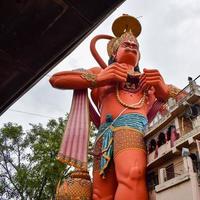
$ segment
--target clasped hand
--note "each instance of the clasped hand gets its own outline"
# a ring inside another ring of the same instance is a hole
[[[168,87],[165,83],[163,78],[158,70],[154,69],[144,69],[142,74],[140,78],[139,85],[142,91],[146,91],[152,87],[152,85],[155,89],[155,94],[156,98],[165,101],[168,99]],[[97,82],[99,86],[102,86],[114,83],[126,82],[127,78],[127,72],[131,70],[130,65],[117,63],[115,63],[100,72],[97,76]]]
[[[108,84],[120,82],[126,82],[128,69],[127,65],[124,64],[114,63],[100,72],[97,76],[97,84],[100,86],[108,85]]]
[[[144,91],[148,90],[149,88],[153,86],[155,89],[155,94],[156,98],[165,101],[167,101],[168,97],[168,87],[165,83],[163,78],[158,70],[154,69],[144,69],[143,72],[144,72],[140,78],[139,84],[140,88]]]

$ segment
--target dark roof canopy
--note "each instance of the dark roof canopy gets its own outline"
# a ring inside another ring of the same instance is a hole
[[[2,113],[23,94],[40,79],[51,69],[75,48],[91,31],[117,7],[126,0],[1,0],[0,3],[0,82],[0,113]]]

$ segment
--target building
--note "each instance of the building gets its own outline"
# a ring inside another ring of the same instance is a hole
[[[167,200],[171,199],[178,200],[200,200],[200,126],[200,87],[197,83],[200,79],[198,76],[193,82],[190,78],[188,85],[177,95],[176,100],[170,98],[166,105],[166,109],[163,115],[157,113],[157,115],[146,131],[145,136],[148,154],[148,161],[147,166],[148,168],[147,179],[149,195],[149,200]]]

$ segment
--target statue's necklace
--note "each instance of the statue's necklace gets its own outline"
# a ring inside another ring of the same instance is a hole
[[[116,90],[116,96],[119,103],[124,106],[128,108],[135,109],[143,107],[143,106],[145,102],[146,97],[146,93],[144,91],[144,93],[140,100],[136,103],[132,104],[128,104],[123,101],[120,97],[119,92],[119,86],[117,83]]]

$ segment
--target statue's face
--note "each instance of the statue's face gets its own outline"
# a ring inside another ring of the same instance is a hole
[[[127,39],[124,40],[120,45],[115,55],[115,60],[119,63],[125,63],[129,64],[133,66],[136,66],[138,63],[140,58],[139,45],[136,39],[137,38],[131,38],[131,40]]]

